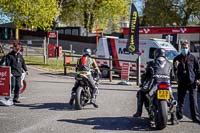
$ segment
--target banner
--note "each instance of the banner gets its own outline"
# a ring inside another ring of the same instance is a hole
[[[10,96],[11,92],[10,93],[11,80],[10,71],[10,67],[0,67],[0,96]]]
[[[135,3],[132,3],[130,17],[129,30],[128,34],[129,32],[128,37],[127,45],[126,47],[128,51],[129,49],[129,52],[135,53],[139,52],[139,18],[137,10],[134,4]]]
[[[192,27],[140,27],[139,30],[139,34],[189,34],[196,33],[200,33],[200,26],[196,26]],[[123,34],[124,34],[128,35],[129,33],[129,28],[123,28]]]

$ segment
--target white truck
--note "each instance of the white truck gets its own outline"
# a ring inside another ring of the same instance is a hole
[[[127,39],[122,39],[109,37],[103,37],[105,38],[100,38],[98,44],[96,53],[96,57],[99,58],[104,58],[109,59],[109,58],[111,55],[114,60],[115,58],[115,61],[113,61],[113,68],[121,69],[122,61],[118,61],[121,60],[137,61],[138,56],[139,55],[131,53],[126,50]],[[172,61],[178,54],[177,50],[169,43],[162,39],[151,39],[147,40],[139,40],[139,49],[142,53],[141,58],[141,70],[144,71],[146,66],[146,63],[154,59],[154,50],[158,49],[159,48],[164,48],[166,51],[166,55],[168,60]],[[102,77],[104,77],[104,78],[109,76],[109,60],[96,59],[97,63],[100,68],[104,68],[100,70],[102,70]],[[136,70],[137,66],[136,67],[136,63],[131,63],[130,66],[130,70]]]

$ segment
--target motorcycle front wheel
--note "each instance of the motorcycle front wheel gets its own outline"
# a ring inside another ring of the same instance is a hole
[[[156,129],[161,130],[165,128],[167,126],[168,114],[167,101],[157,101],[157,109],[155,113],[155,123]]]
[[[82,87],[78,87],[76,92],[75,103],[75,108],[76,110],[80,110],[85,106],[86,102],[83,89]]]

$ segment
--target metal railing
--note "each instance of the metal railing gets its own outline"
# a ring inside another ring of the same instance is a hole
[[[141,68],[138,66],[141,66],[141,57],[139,54],[138,57],[136,61],[124,60],[113,59],[111,55],[109,58],[102,58],[92,57],[92,58],[100,60],[109,60],[109,78],[110,82],[112,82],[113,76],[113,71],[117,71],[119,72],[122,70],[113,67],[113,61],[119,61],[132,63],[136,63],[137,68],[136,71],[137,85],[141,84],[140,83],[141,75]],[[66,55],[64,52],[63,57],[64,73],[66,76],[67,72],[67,67],[76,67],[76,64],[71,64],[68,62],[66,62],[66,57],[71,59],[72,58],[78,58],[82,57],[80,55],[76,55],[68,54]],[[104,69],[105,68],[100,68],[100,70]]]

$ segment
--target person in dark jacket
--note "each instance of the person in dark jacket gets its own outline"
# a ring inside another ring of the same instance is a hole
[[[188,42],[184,42],[182,45],[182,47],[181,54],[180,54],[174,58],[173,63],[174,67],[174,71],[177,75],[178,81],[178,86],[177,90],[178,100],[177,117],[178,119],[182,119],[183,117],[183,111],[184,99],[187,92],[188,90],[189,92],[190,110],[192,118],[193,121],[196,122],[200,123],[200,116],[198,108],[197,99],[197,90],[196,81],[200,79],[200,70],[199,63],[196,57],[189,52],[190,47]]]
[[[21,48],[21,45],[17,44],[16,43],[15,41],[13,45],[13,49],[6,57],[7,59],[6,63],[7,61],[7,66],[10,66],[11,68],[11,87],[12,87],[11,91],[14,92],[13,102],[16,103],[20,103],[19,98],[19,91],[21,87],[21,79],[22,73],[24,70],[27,74],[28,72],[28,71],[23,57],[20,52]]]

